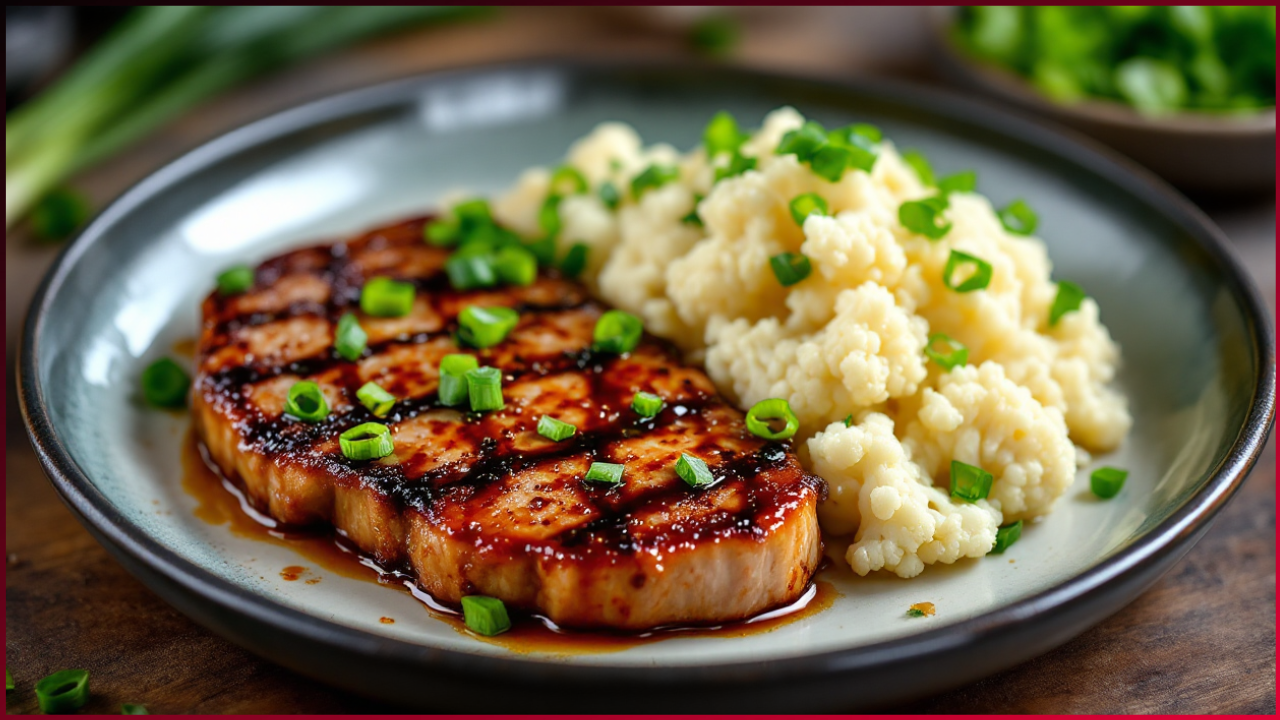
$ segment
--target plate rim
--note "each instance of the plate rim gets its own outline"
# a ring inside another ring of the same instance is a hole
[[[321,97],[255,120],[212,138],[144,177],[106,206],[58,255],[32,298],[20,340],[17,382],[19,405],[32,445],[49,479],[80,521],[143,565],[233,615],[241,615],[339,651],[456,672],[531,676],[575,683],[680,684],[773,680],[848,672],[913,660],[981,644],[1003,634],[1027,629],[1036,618],[1120,585],[1123,579],[1188,548],[1238,489],[1260,454],[1275,417],[1274,334],[1260,296],[1221,231],[1193,204],[1163,181],[1126,158],[1073,131],[946,90],[894,80],[859,77],[842,80],[745,68],[662,61],[552,59],[508,61],[425,72]],[[1215,271],[1241,307],[1252,358],[1257,368],[1249,410],[1236,438],[1201,489],[1155,527],[1112,556],[1050,588],[1010,604],[940,628],[865,645],[774,659],[675,667],[567,663],[512,654],[492,655],[453,650],[377,635],[300,611],[238,587],[170,550],[125,517],[75,462],[53,426],[38,379],[39,342],[51,301],[80,257],[116,223],[152,196],[228,156],[326,122],[396,104],[440,82],[511,72],[551,72],[574,82],[598,82],[600,77],[630,72],[659,77],[698,72],[706,79],[726,76],[737,81],[801,83],[806,89],[837,95],[855,93],[902,105],[935,117],[952,118],[993,129],[1114,183],[1179,225],[1215,262]]]

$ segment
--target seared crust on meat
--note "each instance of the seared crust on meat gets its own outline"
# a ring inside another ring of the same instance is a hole
[[[565,626],[634,629],[740,620],[797,598],[808,583],[821,555],[815,508],[823,483],[802,469],[790,448],[747,433],[741,413],[721,399],[704,373],[681,363],[671,346],[647,334],[636,351],[618,357],[590,352],[594,322],[605,309],[574,282],[543,272],[532,286],[463,292],[452,291],[442,270],[448,252],[422,243],[422,219],[371,232],[351,242],[299,249],[261,264],[252,291],[233,297],[210,296],[205,300],[193,405],[196,428],[213,459],[259,508],[286,525],[330,524],[378,562],[410,573],[435,598],[452,604],[469,594],[487,594]],[[503,372],[506,407],[482,415],[441,407],[436,395],[439,359],[454,352],[470,352]],[[520,323],[505,341],[487,350],[460,350],[453,337],[458,313],[468,305],[515,307]],[[418,290],[412,313],[402,318],[371,318],[358,311],[359,288],[378,274],[413,282]],[[396,452],[380,461],[345,459],[336,439],[343,430],[369,420],[391,426]],[[288,387],[304,377],[320,384],[332,413],[313,425],[282,414]],[[369,348],[357,362],[343,361],[331,347],[337,317],[355,311],[369,336]],[[674,472],[675,462],[683,451],[705,460],[718,481],[711,488],[691,489]],[[388,417],[375,419],[356,399],[355,390],[371,379],[399,398]],[[625,484],[615,488],[594,486],[580,480],[595,460],[625,464]],[[535,433],[536,422],[544,414],[575,424],[578,434],[558,444]],[[636,391],[655,392],[667,402],[657,418],[641,418],[629,406]]]

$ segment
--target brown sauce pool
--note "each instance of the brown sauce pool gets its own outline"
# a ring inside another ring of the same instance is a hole
[[[548,619],[534,614],[512,612],[512,629],[495,637],[478,636],[466,629],[459,611],[436,600],[418,587],[408,576],[381,568],[332,531],[310,531],[287,528],[252,507],[239,489],[212,466],[193,432],[188,432],[182,448],[183,489],[197,500],[196,518],[213,525],[227,525],[234,535],[290,548],[315,566],[342,577],[372,582],[412,594],[437,618],[451,625],[458,633],[521,653],[579,654],[615,652],[674,638],[740,638],[766,633],[796,621],[811,617],[830,607],[839,594],[830,582],[816,579],[795,602],[746,620],[713,627],[661,628],[638,634],[606,631],[586,632],[561,629]],[[308,577],[311,569],[302,565],[290,565],[279,570],[283,580],[294,581],[304,578],[309,585],[320,581],[320,577]],[[382,616],[380,623],[391,624],[396,620]],[[819,571],[828,564],[824,559]]]

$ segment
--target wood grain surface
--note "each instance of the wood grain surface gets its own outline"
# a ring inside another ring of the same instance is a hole
[[[145,703],[153,713],[320,713],[395,710],[333,689],[266,662],[190,622],[133,579],[77,523],[46,480],[26,440],[11,385],[16,340],[30,295],[58,248],[36,244],[20,230],[6,236],[6,549],[6,665],[18,682],[5,703],[10,714],[37,711],[32,684],[49,672],[74,666],[91,670],[93,697],[86,711],[116,713],[123,702]],[[1228,505],[1204,539],[1159,583],[1127,608],[1055,651],[993,677],[902,707],[910,712],[1055,713],[1275,713],[1275,455],[1273,442],[1237,497]],[[83,175],[76,184],[102,203],[168,159],[231,127],[309,98],[421,70],[499,59],[560,55],[673,57],[688,54],[681,35],[642,14],[525,9],[505,12],[485,22],[428,29],[328,57],[232,92],[158,133],[135,150]],[[921,77],[921,16],[914,10],[863,9],[853,13],[822,9],[760,19],[747,14],[744,44],[733,62],[831,75],[877,71]],[[1275,203],[1264,201],[1209,208],[1256,272],[1274,312]]]

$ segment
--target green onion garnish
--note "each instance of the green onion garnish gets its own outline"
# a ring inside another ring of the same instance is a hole
[[[631,180],[631,190],[634,198],[639,199],[647,190],[660,187],[672,181],[679,179],[680,173],[678,167],[658,164],[652,164]]]
[[[466,241],[476,230],[494,225],[494,222],[488,201],[482,198],[475,198],[453,205],[452,212],[457,219],[462,237]]]
[[[868,172],[872,170],[879,154],[879,149],[876,144],[882,139],[882,134],[877,127],[867,124],[855,124],[834,130],[828,133],[828,141],[831,145],[845,149],[849,154],[847,166]]]
[[[901,225],[912,232],[922,235],[931,240],[938,240],[945,236],[953,226],[950,222],[944,222],[942,215],[949,205],[945,197],[931,197],[920,200],[904,202],[899,208],[898,217]]]
[[[491,597],[474,595],[461,597],[461,604],[467,628],[483,636],[495,636],[507,631],[511,628],[511,622],[504,604],[501,600]]]
[[[1087,296],[1081,287],[1069,281],[1058,281],[1057,286],[1057,292],[1049,314],[1049,326],[1055,326],[1065,314],[1079,309],[1083,301]]]
[[[590,248],[584,243],[575,243],[568,248],[560,264],[560,270],[563,275],[570,278],[576,278],[582,273],[586,266]]]
[[[216,278],[218,293],[223,296],[237,295],[246,292],[253,286],[255,277],[254,270],[246,265],[238,265],[221,272]]]
[[[907,150],[902,153],[902,158],[905,163],[915,171],[922,184],[928,187],[932,187],[936,185],[936,180],[931,165],[925,156],[920,152],[916,150]]]
[[[843,422],[846,428],[851,427],[854,423],[854,417],[852,413],[850,413],[844,418]]]
[[[799,283],[810,275],[812,270],[810,258],[800,253],[784,252],[770,257],[770,265],[779,283],[785,287]]]
[[[349,361],[354,361],[361,357],[367,345],[367,334],[360,325],[355,314],[348,312],[341,316],[336,326],[334,346],[339,356]]]
[[[611,210],[615,210],[621,202],[621,195],[616,185],[610,181],[606,181],[599,186],[598,195],[604,205]]]
[[[498,368],[490,367],[480,367],[466,372],[465,376],[467,385],[471,411],[478,412],[500,409],[504,406],[504,400],[502,390],[502,374]]]
[[[86,704],[89,694],[89,672],[81,669],[70,669],[56,672],[38,681],[35,686],[38,704],[44,714],[60,714],[69,713],[81,708]]]
[[[771,398],[759,402],[752,406],[746,416],[746,424],[749,431],[759,437],[770,440],[780,440],[792,437],[798,429],[799,425],[798,419],[790,407],[787,400],[780,398]],[[774,429],[778,424],[782,424],[780,428]]]
[[[459,222],[455,219],[436,219],[424,225],[424,240],[431,245],[441,247],[451,247],[458,244],[461,238]]]
[[[970,254],[952,249],[943,272],[943,282],[945,286],[959,293],[966,293],[984,289],[989,285],[992,275],[992,266],[985,261]],[[956,285],[954,275],[955,271],[964,265],[972,265],[974,269],[972,275]]]
[[[70,236],[87,221],[91,213],[88,201],[83,194],[68,188],[55,188],[43,196],[32,209],[30,218],[32,231],[39,239],[47,241],[60,241]]]
[[[349,459],[359,461],[379,459],[391,454],[395,448],[390,429],[384,424],[373,422],[367,422],[351,428],[340,434],[339,439],[340,448],[344,456]]]
[[[459,339],[467,345],[481,349],[491,347],[503,341],[519,322],[519,314],[515,310],[505,307],[486,307],[468,306],[462,310],[458,317],[459,328],[458,333]]]
[[[675,466],[676,474],[691,487],[695,488],[706,487],[714,484],[715,480],[706,463],[697,457],[682,453]]]
[[[708,159],[713,158],[721,153],[734,153],[749,138],[749,134],[741,132],[735,119],[730,113],[722,110],[714,115],[705,128],[703,136],[703,140]]]
[[[329,413],[329,408],[323,393],[318,384],[313,381],[305,380],[294,383],[289,389],[284,407],[285,412],[301,420],[308,422],[319,422],[325,419]]]
[[[149,715],[149,712],[144,705],[131,703],[124,703],[121,707],[121,714],[134,715]]]
[[[384,417],[391,409],[397,400],[395,396],[388,392],[375,382],[370,381],[366,383],[357,390],[357,397],[366,408],[374,415],[378,417]]]
[[[829,205],[819,194],[810,192],[797,196],[790,201],[789,206],[790,212],[797,225],[803,227],[805,220],[809,215],[816,214],[823,216],[830,215]]]
[[[560,195],[549,195],[544,201],[539,210],[538,217],[538,224],[545,236],[554,238],[559,234],[562,224],[559,212],[559,206],[562,200]]]
[[[927,613],[923,609],[912,607],[906,611],[907,616],[913,618],[917,618],[926,617]]]
[[[815,174],[833,183],[838,182],[842,177],[846,169],[854,165],[856,160],[853,150],[847,147],[828,144],[819,149],[809,160],[810,167]]]
[[[1018,520],[1013,523],[999,527],[997,531],[995,543],[991,551],[992,554],[998,554],[1002,553],[1019,539],[1023,526],[1023,520]]]
[[[190,378],[184,369],[170,358],[160,358],[146,367],[141,376],[142,389],[145,400],[153,406],[164,408],[177,408],[185,405],[188,391],[191,383]]]
[[[1017,199],[997,213],[1003,227],[1009,232],[1018,235],[1030,235],[1034,233],[1038,224],[1038,217],[1034,210],[1022,199]]]
[[[637,316],[620,310],[608,310],[599,318],[594,328],[592,349],[597,352],[603,352],[619,354],[631,352],[639,344],[643,331],[643,323]]]
[[[664,400],[659,396],[652,393],[642,391],[635,394],[631,403],[631,407],[640,417],[653,417],[659,414],[663,408],[665,404]]]
[[[719,182],[724,179],[740,175],[748,170],[756,169],[757,163],[757,158],[745,156],[738,151],[734,151],[729,162],[726,166],[716,168],[714,175],[714,182]]]
[[[776,155],[793,154],[802,162],[809,161],[818,150],[828,143],[827,133],[821,124],[813,121],[806,121],[801,128],[787,132],[782,137],[775,151]]]
[[[492,258],[485,254],[473,254],[453,253],[445,263],[445,269],[452,287],[457,290],[469,290],[494,286],[497,282],[496,274],[492,264]]]
[[[584,481],[618,486],[623,481],[624,465],[611,463],[599,462],[593,462],[584,477]]]
[[[945,370],[950,370],[956,367],[965,365],[968,360],[968,348],[944,333],[937,332],[930,335],[924,350],[925,355]],[[940,343],[941,347],[937,347]]]
[[[410,283],[397,281],[387,277],[375,277],[366,282],[362,289],[359,302],[361,310],[368,315],[378,317],[401,317],[409,314],[412,309],[415,292],[414,286]]]
[[[938,190],[943,195],[947,195],[951,193],[960,192],[970,193],[976,191],[976,173],[970,170],[957,173],[941,179],[937,183]]]
[[[573,424],[565,422],[549,416],[544,415],[538,420],[537,429],[538,434],[546,438],[555,442],[559,442],[571,437],[576,433],[577,429]]]
[[[555,238],[549,237],[542,238],[530,241],[524,244],[524,247],[536,260],[537,265],[541,267],[549,267],[555,264],[556,243]]]
[[[695,194],[694,199],[693,207],[686,215],[681,218],[681,223],[703,227],[704,224],[698,212],[698,205],[703,199],[703,195]]]
[[[550,194],[563,196],[587,193],[590,185],[580,171],[570,165],[562,165],[553,172],[550,179]]]
[[[449,406],[457,406],[469,400],[469,392],[466,374],[479,367],[477,359],[473,355],[463,354],[450,354],[442,358],[439,367],[439,379],[438,396],[442,404]]]
[[[533,283],[537,274],[538,260],[532,252],[524,247],[518,246],[508,246],[500,249],[494,258],[493,267],[500,279],[508,285],[521,286],[527,286]]]
[[[15,684],[12,676],[10,672],[6,668],[6,691],[11,691],[15,688]]]
[[[1128,471],[1112,467],[1102,467],[1093,471],[1090,476],[1090,484],[1092,492],[1098,497],[1104,499],[1110,499],[1119,493],[1127,479]]]
[[[950,493],[952,497],[970,502],[974,502],[988,497],[993,481],[993,475],[983,469],[952,459],[950,469],[951,478]]]

